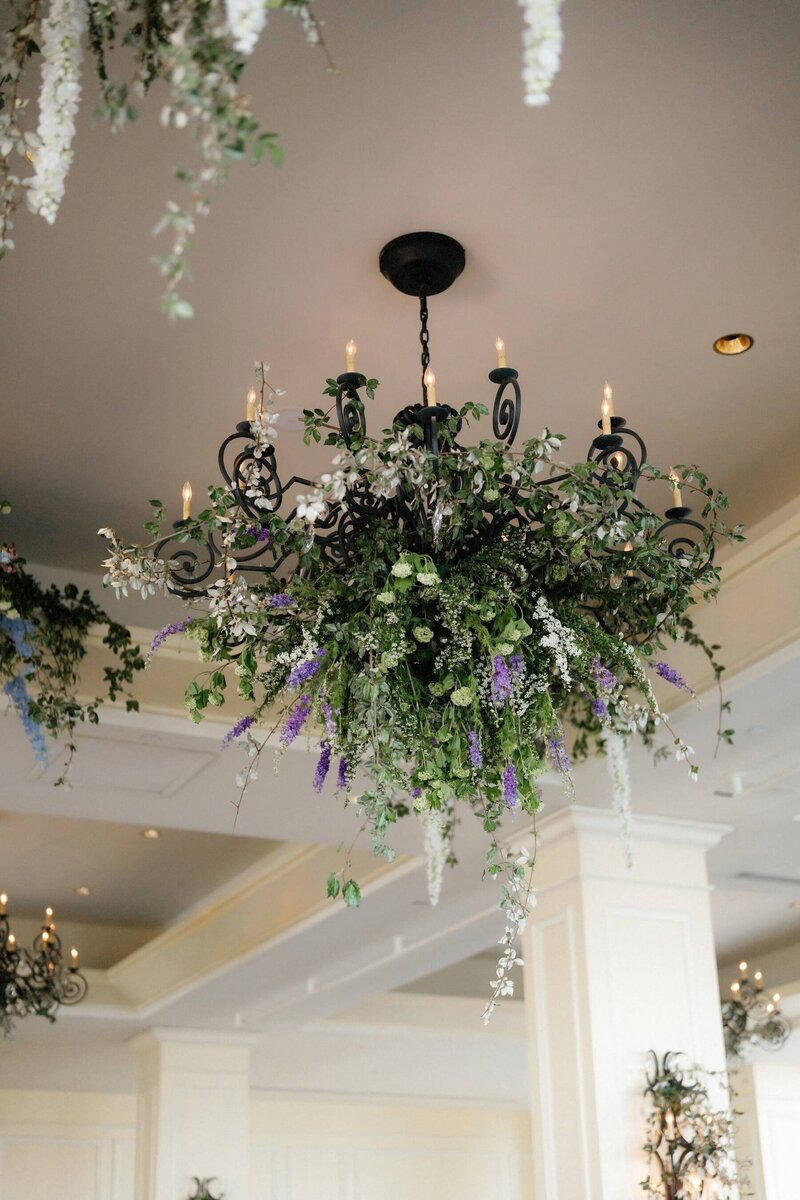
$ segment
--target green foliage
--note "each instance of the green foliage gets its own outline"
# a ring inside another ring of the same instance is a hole
[[[81,592],[71,583],[60,589],[54,585],[44,586],[28,573],[11,545],[0,547],[0,682],[11,696],[22,680],[26,696],[24,720],[30,736],[38,726],[66,742],[66,766],[58,783],[63,783],[75,748],[75,731],[78,723],[98,723],[98,709],[104,702],[124,699],[127,711],[136,711],[138,704],[129,691],[135,675],[145,665],[138,646],[133,643],[127,628],[109,618],[108,614],[95,603],[88,591]],[[98,627],[103,628],[102,642],[114,660],[103,668],[104,687],[101,694],[89,699],[79,699],[81,665],[86,655],[89,633]],[[1,512],[11,511],[7,500],[0,502]]]

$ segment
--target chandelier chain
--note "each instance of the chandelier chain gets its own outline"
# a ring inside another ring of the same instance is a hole
[[[420,299],[420,341],[422,349],[421,352],[421,373],[423,398],[425,402],[427,389],[425,382],[425,373],[430,363],[428,319],[427,297],[423,295]]]

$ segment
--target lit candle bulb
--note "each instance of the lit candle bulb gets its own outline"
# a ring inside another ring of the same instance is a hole
[[[740,986],[739,982],[734,982],[730,985],[731,987],[731,991],[736,995],[740,990]]]
[[[6,893],[2,893],[0,896],[0,913],[5,915],[6,908],[8,901],[8,897]]]
[[[739,969],[741,974],[744,974],[747,970],[748,965],[746,961],[739,962]],[[680,503],[680,498],[677,502]]]
[[[775,993],[772,998],[775,1004],[779,1003],[781,998],[779,993]]]
[[[761,971],[756,971],[754,975],[755,982],[759,982],[763,979],[763,975]]]
[[[53,911],[52,907],[48,906],[45,910],[45,916],[49,924],[51,922],[53,915]]]
[[[46,944],[49,940],[49,932],[46,928],[42,934],[42,941]]]
[[[345,348],[346,358],[346,371],[349,373],[355,372],[355,362],[357,350],[357,344],[352,338],[347,341]]]
[[[497,357],[497,364],[498,368],[504,368],[507,366],[506,353],[506,346],[504,341],[499,335],[496,339],[495,345]]]
[[[671,1142],[675,1137],[675,1123],[674,1116],[671,1110],[667,1110],[665,1121],[666,1136]]]
[[[673,469],[669,477],[672,484],[672,503],[673,507],[683,507],[679,477]],[[740,971],[746,970],[747,964],[740,964]]]
[[[436,404],[436,377],[434,372],[429,366],[425,372],[423,377],[423,381],[426,391],[426,398],[428,407]]]
[[[8,934],[7,943],[9,947],[14,948],[16,943],[16,938],[13,932]]]
[[[255,389],[251,387],[247,393],[246,402],[246,418],[248,422],[252,422],[255,418],[256,412],[256,408],[258,401],[258,397]]]
[[[70,952],[71,956],[71,969],[77,969],[78,961],[78,951],[76,947],[72,947]]]
[[[189,519],[191,515],[192,488],[190,482],[187,480],[184,484],[182,489],[183,513],[183,520]]]
[[[613,396],[613,389],[606,380],[603,391],[603,396],[608,405],[608,413],[609,417],[613,417],[615,414]]]
[[[611,433],[611,404],[606,394],[606,389],[604,389],[603,399],[601,403],[601,419],[602,435],[608,435]]]

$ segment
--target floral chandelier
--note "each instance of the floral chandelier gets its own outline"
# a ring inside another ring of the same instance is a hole
[[[61,941],[56,931],[52,907],[45,910],[45,920],[30,952],[19,945],[10,929],[7,910],[8,898],[4,892],[0,897],[0,1023],[6,1037],[13,1033],[14,1019],[32,1015],[44,1017],[54,1023],[60,1005],[74,1005],[83,1000],[88,991],[85,977],[78,971],[78,950],[73,946],[68,960],[64,960]]]
[[[503,339],[496,342],[491,438],[464,445],[465,426],[489,411],[471,400],[457,409],[438,398],[430,356],[428,298],[446,290],[464,269],[464,248],[444,234],[418,233],[396,238],[381,251],[380,269],[395,287],[420,302],[421,395],[401,409],[379,439],[367,435],[366,411],[379,383],[356,369],[356,345],[348,342],[345,372],[325,384],[326,407],[304,410],[305,437],[334,449],[332,469],[318,479],[280,475],[275,448],[281,391],[267,382],[267,368],[258,362],[245,418],[223,442],[217,456],[223,483],[208,488],[208,504],[194,518],[190,484],[184,485],[182,518],[164,535],[165,506],[154,500],[147,545],[124,544],[110,528],[99,531],[111,542],[105,582],[119,593],[166,590],[188,601],[191,615],[157,633],[152,650],[177,631],[195,641],[206,671],[186,689],[185,704],[192,721],[224,703],[231,690],[246,707],[223,741],[244,746],[248,759],[236,778],[242,794],[255,779],[261,754],[269,744],[279,757],[304,731],[315,730],[319,756],[312,787],[321,792],[336,759],[336,790],[355,809],[376,853],[391,861],[390,828],[413,810],[423,826],[431,901],[438,900],[444,865],[454,862],[453,837],[461,813],[472,810],[488,835],[486,874],[499,879],[506,922],[503,951],[486,1014],[513,989],[514,942],[531,904],[531,851],[511,852],[501,838],[502,819],[540,809],[539,779],[554,770],[572,792],[571,761],[596,748],[607,758],[614,802],[627,831],[629,820],[628,741],[636,733],[648,743],[668,731],[656,754],[673,754],[697,777],[691,749],[672,731],[654,696],[651,677],[660,677],[692,697],[693,689],[659,654],[668,640],[682,639],[706,651],[718,679],[722,669],[693,627],[691,607],[719,591],[714,544],[743,537],[721,519],[727,501],[694,465],[662,471],[647,462],[644,441],[613,408],[613,394],[606,384],[597,428],[584,460],[570,466],[553,461],[564,438],[547,430],[515,450],[522,404],[517,371],[507,365]],[[355,906],[361,897],[347,855],[342,870],[328,879],[328,894]],[[641,483],[669,498],[663,515],[648,507],[638,492]],[[699,520],[684,499],[684,489],[700,500]]]
[[[789,1023],[780,1010],[780,994],[776,992],[769,997],[764,995],[763,973],[756,970],[751,981],[747,973],[749,965],[744,961],[739,964],[740,977],[731,984],[731,996],[722,1002],[722,1019],[727,1054],[733,1061],[742,1059],[749,1045],[758,1045],[765,1049],[778,1050],[786,1043],[791,1031]]]

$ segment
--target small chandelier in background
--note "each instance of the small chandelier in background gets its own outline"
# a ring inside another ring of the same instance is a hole
[[[776,992],[770,997],[764,995],[763,974],[756,970],[751,981],[747,973],[749,965],[743,960],[739,965],[740,977],[731,984],[731,997],[722,1002],[722,1020],[727,1054],[730,1059],[737,1060],[742,1058],[748,1045],[757,1045],[770,1050],[778,1050],[784,1045],[791,1031],[788,1021],[779,1008],[780,994]]]
[[[14,1019],[33,1015],[45,1017],[50,1023],[55,1021],[58,1008],[62,1005],[75,1005],[85,998],[88,988],[86,980],[78,970],[78,950],[72,946],[68,960],[64,961],[61,941],[56,931],[52,907],[45,910],[45,920],[30,952],[19,945],[10,929],[7,910],[8,898],[4,892],[0,897],[0,1024],[6,1037],[13,1033]]]

